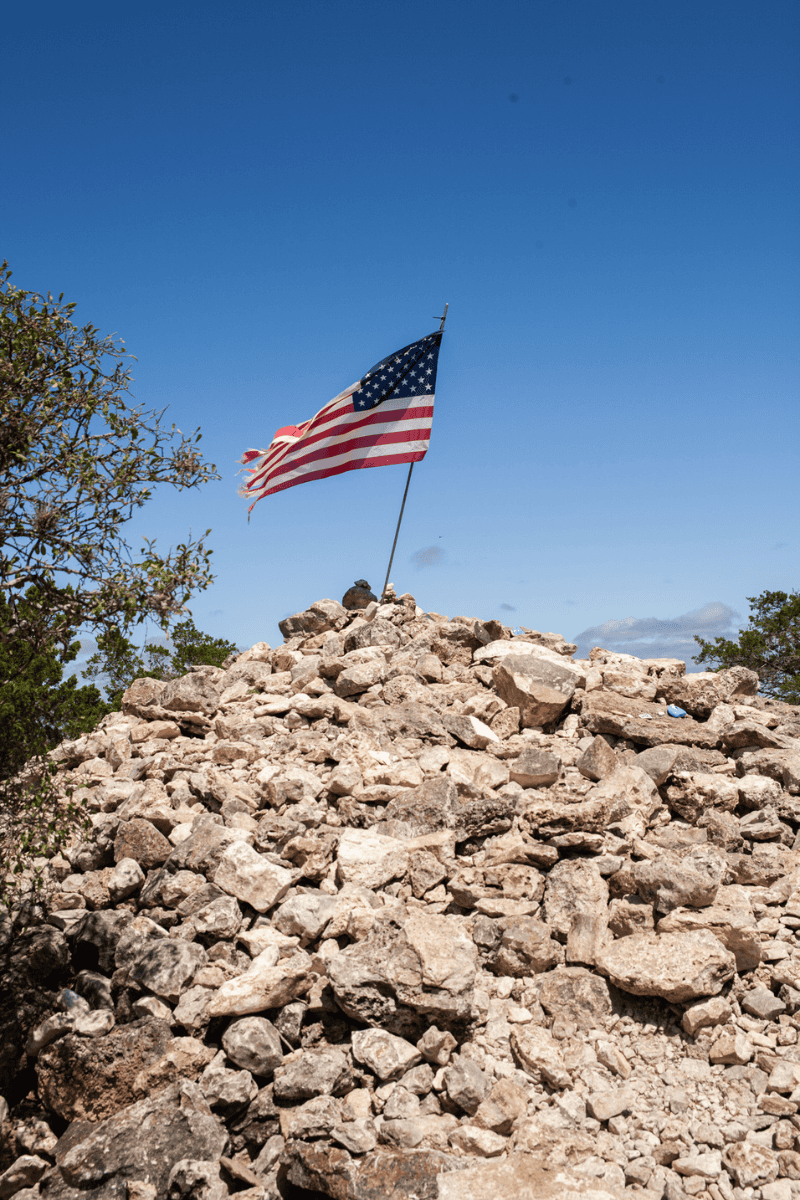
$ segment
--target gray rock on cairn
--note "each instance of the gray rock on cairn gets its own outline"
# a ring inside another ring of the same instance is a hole
[[[377,602],[377,597],[371,590],[369,583],[364,579],[356,581],[345,593],[341,602],[344,608],[348,610],[360,610],[365,609],[371,602]]]

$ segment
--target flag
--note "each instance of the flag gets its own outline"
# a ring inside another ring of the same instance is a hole
[[[379,362],[366,375],[327,404],[318,414],[298,426],[283,426],[276,431],[268,450],[247,450],[241,459],[248,477],[238,493],[252,501],[249,511],[261,497],[309,481],[363,468],[420,461],[429,447],[441,331],[437,332],[407,346]]]

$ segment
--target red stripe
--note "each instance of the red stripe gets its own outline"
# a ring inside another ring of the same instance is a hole
[[[358,450],[370,450],[378,446],[398,444],[426,439],[430,438],[430,424],[406,430],[387,432],[377,436],[353,438],[338,443],[334,450],[335,455],[349,454]],[[275,466],[271,474],[276,477],[309,464],[331,456],[332,452],[331,447],[325,446],[314,451],[286,460]]]
[[[303,474],[300,478],[276,484],[259,493],[257,499],[291,487],[295,485],[344,473],[350,470],[414,462],[422,460],[427,452],[427,447],[426,450],[383,457],[373,460],[365,459],[329,468]]]
[[[292,445],[276,447],[247,483],[248,490],[255,491],[272,475],[279,475],[330,454],[348,453],[352,450],[400,441],[419,440],[420,436],[429,436],[433,414],[433,404],[403,409],[386,410],[381,407],[365,414],[357,420],[341,421],[341,435],[335,427],[317,432],[320,414],[310,422],[308,432]],[[380,427],[395,424],[402,420],[418,420],[420,425],[407,430],[382,432]],[[358,436],[345,436],[373,428],[374,433]],[[331,446],[329,439],[338,438],[335,447]],[[349,399],[347,416],[353,416]],[[335,414],[340,420],[341,414]]]

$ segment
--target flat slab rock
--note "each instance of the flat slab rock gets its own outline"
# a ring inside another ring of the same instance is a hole
[[[617,939],[603,948],[596,956],[596,967],[622,990],[636,995],[659,996],[670,1002],[685,1002],[699,997],[717,995],[734,974],[736,965],[734,955],[708,930],[698,932],[665,934],[643,933]]]
[[[606,1184],[579,1178],[567,1169],[549,1169],[535,1156],[522,1153],[513,1153],[503,1160],[480,1162],[453,1173],[441,1174],[437,1177],[436,1200],[623,1200],[624,1192],[620,1190],[610,1190]]]
[[[154,1185],[159,1196],[166,1196],[168,1178],[173,1166],[182,1159],[217,1160],[228,1147],[228,1133],[213,1115],[198,1085],[185,1081],[169,1088],[157,1096],[137,1102],[97,1125],[79,1121],[70,1126],[55,1147],[56,1171],[41,1184],[41,1196],[58,1198],[86,1195],[110,1197],[125,1197],[126,1191],[123,1181],[140,1181]]]
[[[673,718],[666,715],[663,706],[638,699],[632,699],[610,691],[600,689],[586,693],[582,703],[582,723],[591,733],[606,733],[647,746],[654,746],[666,743],[696,746],[715,749],[720,733],[689,717]]]
[[[397,1149],[378,1150],[361,1158],[353,1158],[346,1150],[322,1144],[294,1142],[287,1149],[287,1174],[291,1183],[311,1191],[321,1191],[337,1200],[439,1200],[438,1182],[449,1172],[456,1172],[460,1178],[465,1160],[436,1150]]]

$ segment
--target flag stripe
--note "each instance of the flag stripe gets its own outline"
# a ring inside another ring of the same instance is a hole
[[[300,482],[305,482],[337,475],[351,470],[389,465],[403,464],[420,461],[425,457],[428,447],[427,442],[423,448],[415,451],[370,458],[343,464],[335,467],[327,466],[321,469],[304,473],[301,479],[291,479],[275,483],[271,486],[259,490],[256,500],[268,495],[290,488]]]
[[[428,438],[422,438],[418,428],[386,435],[379,442],[369,438],[356,439],[334,455],[322,450],[310,455],[306,455],[296,462],[282,464],[268,474],[270,480],[288,477],[295,478],[299,473],[305,477],[307,470],[314,470],[319,462],[325,461],[337,467],[341,464],[360,462],[367,458],[390,457],[401,452],[414,451],[428,445]]]
[[[255,502],[262,497],[306,481],[323,478],[360,468],[422,460],[428,448],[433,415],[433,395],[424,396],[423,404],[405,399],[390,400],[366,413],[352,411],[350,393],[326,406],[317,416],[298,426],[302,436],[294,441],[272,446],[251,462],[249,470],[250,477],[242,492]]]

